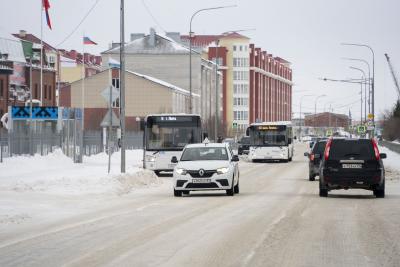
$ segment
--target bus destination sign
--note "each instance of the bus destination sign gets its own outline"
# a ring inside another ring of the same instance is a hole
[[[259,125],[257,129],[261,131],[269,131],[267,130],[275,131],[279,131],[284,130],[284,126],[268,125],[261,125],[260,127]]]

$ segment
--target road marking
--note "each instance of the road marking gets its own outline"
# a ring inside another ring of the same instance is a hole
[[[147,208],[149,207],[161,205],[159,203],[155,202],[156,203],[151,203],[147,205],[145,205],[141,207],[136,208],[136,211],[142,211]]]

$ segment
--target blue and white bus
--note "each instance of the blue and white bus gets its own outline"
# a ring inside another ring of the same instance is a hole
[[[144,152],[145,168],[152,170],[158,175],[161,172],[172,172],[176,164],[171,163],[171,158],[174,156],[180,158],[183,149],[187,144],[198,143],[202,143],[202,124],[200,115],[182,114],[155,114],[147,116],[145,120],[144,131],[145,150]]]

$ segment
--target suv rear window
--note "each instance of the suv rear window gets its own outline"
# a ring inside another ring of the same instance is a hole
[[[352,140],[343,139],[338,139],[333,141],[331,146],[329,158],[332,159],[347,159],[351,157],[355,159],[375,159],[373,146],[371,140],[365,139],[358,139]]]
[[[318,142],[314,145],[312,153],[313,152],[315,154],[323,154],[325,149],[326,143],[328,142],[324,141],[320,141]]]

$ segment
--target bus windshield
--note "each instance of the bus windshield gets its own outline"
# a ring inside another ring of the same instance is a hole
[[[195,143],[201,143],[201,130],[197,123],[189,121],[166,121],[150,120],[147,125],[146,144],[146,150],[182,150],[186,144]]]
[[[284,146],[288,145],[287,131],[281,127],[277,127],[272,129],[256,127],[250,130],[250,141],[251,145],[258,146]]]

